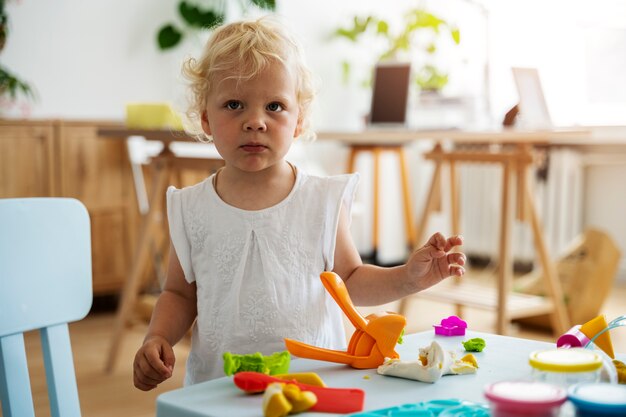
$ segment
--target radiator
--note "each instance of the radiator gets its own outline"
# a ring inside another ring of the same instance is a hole
[[[544,230],[544,235],[549,253],[554,258],[562,254],[573,238],[582,232],[582,219],[584,172],[581,155],[574,150],[554,148],[546,152],[546,162],[534,168],[528,176],[535,199],[535,205]],[[459,169],[461,227],[465,240],[464,250],[467,254],[497,260],[500,224],[502,168],[494,164],[463,164]],[[533,262],[535,258],[534,242],[529,223],[513,220],[511,248],[513,260],[523,262]],[[515,190],[514,186],[509,189]]]

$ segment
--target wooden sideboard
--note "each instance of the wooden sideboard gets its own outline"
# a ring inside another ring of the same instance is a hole
[[[120,126],[113,123],[100,121],[22,120],[0,120],[0,198],[31,197],[71,197],[82,201],[88,209],[91,220],[93,276],[93,295],[117,294],[124,284],[134,250],[135,232],[139,217],[126,145],[124,141],[104,140],[97,135],[98,128],[104,126]]]

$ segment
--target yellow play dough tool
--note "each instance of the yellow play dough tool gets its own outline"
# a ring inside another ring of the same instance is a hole
[[[301,373],[296,373],[278,374],[273,376],[280,379],[288,381],[296,381],[304,384],[322,387],[326,387],[327,386],[318,374],[314,372],[303,372]]]
[[[580,331],[591,340],[595,339],[594,343],[608,355],[613,359],[615,358],[613,347],[609,331],[604,331],[609,327],[604,316],[600,315],[584,324],[580,327]]]
[[[338,275],[332,272],[323,272],[320,277],[324,286],[346,315],[356,329],[352,336],[347,351],[332,350],[313,346],[290,339],[285,339],[286,348],[292,354],[299,357],[348,364],[354,368],[365,369],[375,368],[382,364],[386,358],[400,358],[395,349],[398,340],[406,324],[406,320],[404,316],[394,313],[385,312],[381,313],[373,313],[364,318],[353,305],[343,280]]]

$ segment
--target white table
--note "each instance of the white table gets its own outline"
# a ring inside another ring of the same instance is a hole
[[[405,336],[403,345],[398,345],[397,350],[403,360],[417,360],[418,349],[429,345],[432,340],[437,340],[445,350],[455,350],[460,358],[463,352],[461,341],[476,337],[484,338],[487,346],[483,352],[475,353],[479,364],[478,373],[471,375],[454,375],[444,376],[434,384],[378,375],[375,369],[359,370],[340,364],[304,359],[292,360],[290,372],[317,372],[329,387],[361,388],[366,392],[364,410],[372,410],[404,404],[437,399],[448,399],[453,398],[486,403],[483,393],[484,385],[498,380],[530,377],[531,369],[528,363],[529,352],[554,347],[552,343],[468,331],[466,336],[445,337],[435,336],[433,330]],[[233,384],[232,377],[225,377],[161,394],[157,400],[157,417],[262,417],[261,395],[247,395]],[[304,413],[299,416],[335,416],[327,413]],[[619,355],[622,361],[626,355]]]

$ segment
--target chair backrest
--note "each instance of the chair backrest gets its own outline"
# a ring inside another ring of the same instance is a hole
[[[68,327],[68,323],[82,319],[88,313],[92,303],[90,220],[86,209],[78,200],[65,198],[27,198],[23,199],[0,199],[0,400],[4,417],[24,417],[35,416],[28,371],[23,332],[40,329],[51,416],[80,416],[80,408]]]

